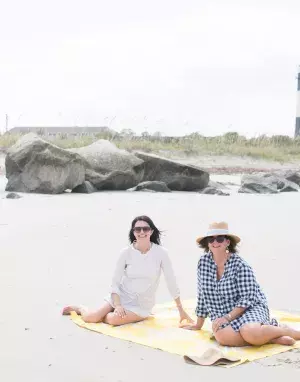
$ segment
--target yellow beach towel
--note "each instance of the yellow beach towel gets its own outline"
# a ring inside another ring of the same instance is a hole
[[[284,352],[296,348],[300,348],[300,340],[293,346],[286,346],[271,344],[258,347],[246,347],[236,348],[220,346],[212,337],[211,322],[207,319],[201,331],[190,331],[182,329],[178,327],[178,313],[176,308],[173,303],[165,303],[167,304],[157,305],[154,311],[154,315],[142,322],[116,327],[101,323],[95,324],[86,323],[74,312],[71,313],[71,318],[74,323],[81,327],[107,335],[165,351],[171,353],[183,356],[185,361],[201,365],[223,365],[227,367],[235,366],[248,361],[252,361]],[[294,315],[284,312],[276,311],[272,311],[272,316],[277,318],[281,323],[289,325],[300,330],[300,315]],[[192,317],[195,305],[195,300],[188,300],[182,303]]]

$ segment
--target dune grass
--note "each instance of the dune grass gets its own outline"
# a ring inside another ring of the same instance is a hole
[[[153,153],[158,153],[162,155],[169,156],[175,155],[180,156],[220,155],[245,156],[260,159],[277,161],[282,163],[300,159],[300,136],[294,139],[287,136],[278,135],[270,137],[263,135],[258,137],[247,139],[234,132],[230,132],[221,136],[207,137],[201,135],[197,133],[182,137],[178,137],[134,136],[129,136],[118,134],[110,135],[106,133],[102,135],[74,137],[60,136],[49,139],[43,137],[58,146],[64,148],[70,148],[87,146],[99,139],[107,139],[113,142],[117,147],[131,151],[141,151]],[[0,137],[0,148],[5,149],[11,147],[20,137],[20,135],[5,134]]]

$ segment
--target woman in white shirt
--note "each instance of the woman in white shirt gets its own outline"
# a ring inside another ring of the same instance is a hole
[[[151,315],[151,311],[155,304],[155,295],[160,280],[161,270],[163,270],[169,291],[177,306],[180,318],[180,323],[185,320],[193,322],[183,308],[181,303],[179,290],[168,253],[160,244],[160,232],[149,217],[145,216],[140,216],[133,219],[129,235],[130,245],[122,250],[118,261],[116,267],[112,282],[110,293],[105,299],[104,304],[97,310],[92,312],[81,306],[68,306],[64,308],[63,314],[66,315],[73,311],[81,315],[84,321],[90,323],[104,322],[114,326],[137,322],[145,319]]]

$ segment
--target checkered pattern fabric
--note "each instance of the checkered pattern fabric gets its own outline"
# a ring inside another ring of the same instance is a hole
[[[197,276],[198,284],[198,291],[196,313],[197,317],[205,317],[209,316],[212,321],[229,313],[236,307],[241,307],[246,308],[246,311],[236,319],[229,323],[235,331],[239,331],[241,326],[246,323],[254,322],[263,324],[278,325],[277,320],[269,318],[269,311],[266,298],[257,281],[251,267],[238,254],[232,254],[226,262],[224,272],[220,280],[217,279],[217,267],[214,261],[211,253],[206,253],[199,259]],[[224,324],[223,327],[227,326],[229,324]]]

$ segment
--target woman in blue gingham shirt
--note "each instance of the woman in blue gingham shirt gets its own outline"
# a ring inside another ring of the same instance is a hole
[[[285,327],[280,327],[275,319],[270,318],[268,304],[265,296],[255,277],[253,270],[237,253],[236,246],[240,240],[238,236],[230,234],[227,223],[212,223],[206,235],[196,239],[200,246],[206,251],[199,261],[197,275],[198,287],[197,308],[196,306],[197,323],[185,326],[186,329],[201,330],[206,316],[210,317],[215,338],[220,344],[229,346],[262,345],[268,343],[277,343],[287,345],[293,345],[300,337],[300,331]]]

